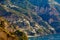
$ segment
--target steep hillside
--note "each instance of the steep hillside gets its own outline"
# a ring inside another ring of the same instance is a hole
[[[10,24],[5,18],[1,17],[0,18],[0,40],[28,40],[27,35],[22,31],[18,30],[13,27],[14,26]]]
[[[48,20],[49,16],[47,17],[48,14],[47,14],[49,12],[50,9],[49,8],[47,8],[47,5],[48,7],[50,6],[48,4],[44,4],[43,2],[41,7],[40,6],[39,7],[29,2],[29,1],[26,0],[23,0],[21,1],[21,0],[18,1],[17,0],[10,1],[10,0],[6,0],[5,2],[3,2],[3,4],[2,3],[0,4],[0,16],[2,16],[5,17],[11,24],[14,25],[14,27],[17,26],[16,28],[18,28],[19,31],[20,29],[23,30],[26,34],[35,36],[34,35],[40,35],[41,37],[42,35],[55,34],[56,32],[55,29],[51,25],[49,25],[49,22],[45,20]],[[44,15],[44,14],[47,14],[47,15]],[[53,10],[55,10],[52,8]],[[14,2],[14,1],[16,1]],[[46,8],[44,9],[44,8]],[[47,11],[45,12],[45,11]],[[43,12],[41,13],[41,12]],[[44,5],[43,4],[44,4]],[[40,9],[39,9],[40,8]],[[49,10],[48,9],[49,9]],[[42,15],[43,14],[43,15]]]

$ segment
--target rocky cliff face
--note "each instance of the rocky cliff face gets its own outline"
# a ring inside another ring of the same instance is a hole
[[[33,4],[26,0],[24,1],[25,0],[19,1],[14,0],[12,1],[8,0],[7,2],[7,0],[2,4],[1,2],[0,7],[0,16],[2,16],[6,18],[12,25],[17,26],[16,28],[19,30],[21,29],[22,30],[29,35],[44,35],[51,34],[55,34],[56,32],[54,28],[55,27],[53,27],[49,24],[50,20],[48,23],[48,19],[49,19],[52,21],[54,20],[50,19],[50,16],[49,14],[51,10],[51,13],[56,11],[52,11],[56,9],[50,7],[47,3],[45,4],[44,5],[45,1],[43,4],[40,0],[41,4],[39,7]],[[15,1],[15,2],[14,3],[14,1]],[[52,15],[52,17],[53,17],[53,16]],[[18,26],[19,26],[19,27],[18,28]]]
[[[16,29],[4,18],[3,17],[0,17],[0,40],[28,40],[27,35],[23,32]],[[18,34],[20,34],[18,35]],[[20,36],[19,36],[20,35]]]

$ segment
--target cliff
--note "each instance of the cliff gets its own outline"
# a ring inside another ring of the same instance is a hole
[[[28,40],[27,35],[23,32],[15,29],[11,27],[10,23],[4,18],[2,17],[0,17],[0,40]]]
[[[5,2],[3,2],[3,4],[2,3],[0,4],[0,16],[2,16],[5,17],[7,21],[8,20],[10,22],[10,24],[12,24],[13,25],[13,27],[16,27],[17,30],[24,31],[29,36],[30,35],[30,36],[35,36],[35,35],[43,36],[43,35],[54,34],[56,33],[55,28],[49,24],[49,22],[45,21],[49,19],[49,16],[48,13],[50,9],[49,8],[50,8],[50,5],[49,4],[47,4],[48,3],[47,0],[46,1],[44,0],[44,2],[43,1],[40,1],[41,2],[41,5],[39,6],[34,5],[33,2],[32,3],[30,1],[27,0],[18,0],[18,1],[17,0],[14,0],[13,1],[12,0],[10,1],[10,0],[6,0]],[[47,3],[45,4],[45,2],[47,2]],[[44,13],[45,15],[43,15]],[[37,2],[38,3],[38,1]],[[35,1],[36,2],[36,1]],[[43,3],[42,2],[43,2]],[[52,8],[51,8],[52,9]],[[49,9],[49,10],[48,10]],[[46,14],[45,13],[46,13]],[[21,30],[20,29],[21,29]]]

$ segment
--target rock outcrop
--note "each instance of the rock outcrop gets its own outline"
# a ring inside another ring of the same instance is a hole
[[[9,24],[9,22],[4,18],[3,17],[0,17],[0,40],[28,40],[27,35],[25,35],[26,34],[20,31],[18,31],[17,30],[11,27],[11,25]],[[14,30],[15,30],[15,31]],[[20,35],[20,36],[19,36]]]

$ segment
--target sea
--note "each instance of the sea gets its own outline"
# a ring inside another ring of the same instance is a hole
[[[29,40],[60,40],[60,34],[52,34],[50,35],[43,36],[33,37],[29,37]]]

